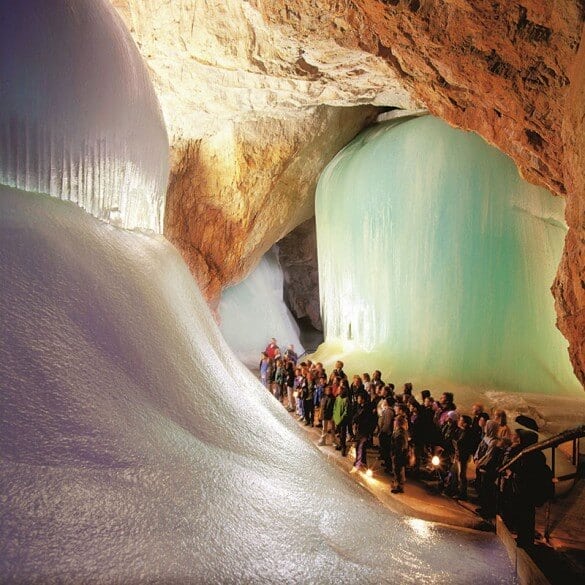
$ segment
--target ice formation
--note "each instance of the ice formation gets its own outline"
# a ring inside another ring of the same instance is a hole
[[[0,342],[0,494],[0,581],[10,583],[350,583],[453,583],[453,572],[463,582],[510,583],[513,573],[505,551],[493,535],[464,532],[426,523],[414,523],[387,510],[321,456],[282,408],[231,353],[181,257],[161,236],[127,231],[95,219],[73,204],[40,194],[64,171],[51,146],[56,142],[20,141],[33,127],[64,131],[63,144],[89,146],[75,152],[77,167],[87,179],[83,193],[88,202],[117,197],[116,185],[131,198],[140,184],[148,191],[166,163],[166,151],[157,161],[154,149],[140,148],[117,108],[101,108],[83,85],[111,87],[107,59],[94,55],[100,66],[70,84],[63,68],[75,65],[62,48],[75,20],[89,47],[112,57],[113,48],[94,41],[114,22],[100,17],[109,10],[104,2],[4,3],[19,15],[26,5],[30,22],[10,16],[11,27],[2,26],[2,76],[7,75],[6,51],[30,45],[38,54],[30,76],[9,75],[10,95],[33,101],[43,87],[43,67],[64,82],[63,106],[39,107],[36,127],[29,106],[23,135],[3,123],[3,157],[14,156],[2,170],[18,169],[9,181],[32,192],[0,185],[0,313],[2,322]],[[128,95],[127,114],[143,117],[148,131],[152,110],[140,92]],[[142,68],[118,70],[119,61],[112,58],[113,77],[129,76],[126,88],[141,87]],[[95,156],[96,120],[112,158]],[[17,30],[36,31],[47,43],[18,34]],[[132,170],[109,183],[115,166]],[[126,208],[130,218],[142,215]]]
[[[304,351],[299,338],[299,328],[283,300],[283,274],[274,249],[265,254],[256,268],[243,282],[227,289],[223,292],[219,308],[221,322],[220,329],[229,346],[243,362],[250,366],[257,366],[260,359],[260,354],[272,337],[276,338],[283,353],[289,344],[293,344],[298,356]]]
[[[0,6],[0,183],[73,201],[97,217],[130,228],[145,228],[161,232],[168,172],[168,145],[166,131],[156,96],[145,65],[128,32],[109,2],[90,0],[65,1],[25,0],[5,0]]]
[[[0,348],[1,468],[0,575],[4,582],[35,582],[317,583],[453,583],[454,572],[460,582],[510,583],[513,575],[506,554],[494,535],[465,532],[426,523],[412,523],[384,508],[316,450],[285,411],[231,353],[181,257],[163,238],[124,231],[98,221],[69,203],[0,186],[0,254],[2,344]]]
[[[327,342],[315,356],[323,360],[341,355],[364,371],[378,366],[395,382],[410,380],[426,384],[471,385],[507,391],[562,393],[582,391],[571,369],[564,338],[556,328],[553,300],[549,290],[559,261],[566,229],[563,222],[563,201],[522,180],[511,160],[472,134],[457,130],[435,118],[427,116],[375,125],[357,138],[330,163],[319,180],[316,208],[321,302]]]

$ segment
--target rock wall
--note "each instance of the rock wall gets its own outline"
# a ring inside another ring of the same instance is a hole
[[[280,263],[284,274],[284,300],[293,313],[298,318],[308,317],[315,329],[323,330],[320,311],[319,282],[317,255],[317,243],[315,218],[313,217],[298,226],[279,242],[278,246]]]
[[[216,304],[221,288],[242,279],[271,245],[312,214],[315,182],[323,166],[375,116],[376,110],[366,104],[412,108],[418,105],[398,81],[392,67],[382,58],[364,51],[341,47],[333,40],[316,34],[312,42],[300,41],[266,22],[249,3],[238,0],[148,0],[111,0],[133,36],[150,69],[168,129],[171,146],[171,178],[165,216],[165,235],[179,248],[212,305]]]
[[[583,151],[583,73],[585,65],[582,42],[585,8],[580,0],[535,0],[500,2],[486,0],[269,0],[182,0],[112,0],[127,24],[151,70],[172,143],[172,178],[166,213],[166,233],[181,250],[212,301],[224,285],[241,279],[270,244],[308,217],[314,190],[314,180],[328,156],[315,160],[322,145],[339,148],[370,119],[370,110],[336,111],[330,108],[367,104],[410,108],[422,105],[453,125],[475,131],[513,158],[526,178],[567,198],[568,241],[554,287],[560,328],[570,341],[570,354],[578,378],[585,383],[585,258]],[[336,134],[336,145],[326,139]]]
[[[325,35],[345,47],[364,50],[384,58],[404,83],[431,112],[458,127],[473,130],[513,158],[526,179],[567,197],[566,219],[570,228],[554,289],[559,327],[570,343],[569,351],[575,374],[585,385],[585,163],[583,146],[585,101],[583,76],[585,69],[583,38],[585,6],[578,0],[530,0],[519,2],[494,2],[482,0],[358,0],[350,3],[322,0],[317,4],[307,0],[253,0],[254,4],[269,22],[295,32],[299,40]]]
[[[567,99],[566,113],[561,132],[564,141],[566,156],[565,177],[568,193],[566,211],[566,219],[569,229],[565,244],[564,252],[552,290],[555,297],[558,318],[557,325],[561,331],[570,342],[569,351],[575,372],[581,383],[585,385],[585,34],[584,32],[578,56],[573,65],[571,90]]]
[[[243,278],[255,265],[263,254],[297,225],[314,214],[313,202],[315,185],[320,172],[339,150],[357,134],[363,126],[374,118],[377,110],[371,107],[340,108],[322,106],[303,109],[293,117],[264,117],[227,123],[221,132],[198,140],[175,144],[170,184],[167,196],[167,211],[165,221],[165,235],[180,249],[214,308],[222,288]]]

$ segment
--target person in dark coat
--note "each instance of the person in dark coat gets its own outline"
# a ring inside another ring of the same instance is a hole
[[[328,433],[333,432],[333,412],[335,399],[332,395],[330,385],[325,385],[324,392],[321,402],[322,431],[320,440],[318,444],[322,446],[327,445],[327,437]]]
[[[391,445],[392,461],[394,476],[394,486],[391,490],[392,493],[404,493],[405,476],[405,472],[408,461],[409,438],[408,433],[408,422],[405,416],[399,415],[394,418],[394,430],[391,439]]]
[[[516,461],[504,472],[504,489],[508,504],[504,509],[504,520],[506,524],[516,529],[517,535],[517,546],[523,548],[530,548],[534,545],[536,505],[534,499],[534,486],[538,481],[538,475],[546,464],[545,457],[542,451],[536,451],[521,457]],[[533,431],[522,429],[517,429],[512,435],[512,448],[503,461],[503,465],[527,447],[538,442],[538,434]]]
[[[356,458],[354,464],[354,469],[351,471],[367,468],[367,443],[373,432],[376,426],[377,422],[376,418],[372,410],[368,395],[364,392],[359,392],[356,398],[356,411],[353,417],[353,424],[354,434],[356,441]]]
[[[460,414],[457,425],[459,430],[453,442],[454,446],[454,457],[458,490],[454,497],[457,499],[466,500],[468,483],[467,478],[467,470],[469,461],[475,450],[476,444],[475,437],[472,428],[472,420],[470,416]]]

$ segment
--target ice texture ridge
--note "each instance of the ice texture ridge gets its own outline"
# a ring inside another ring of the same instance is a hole
[[[471,386],[511,391],[577,394],[582,390],[570,367],[566,342],[555,326],[556,317],[550,288],[560,259],[566,229],[563,219],[563,200],[521,179],[513,162],[474,134],[458,130],[431,116],[381,123],[361,134],[330,163],[318,180],[316,211],[321,304],[327,343],[315,357],[326,362],[328,354],[342,355],[360,368],[382,368],[386,380],[401,382],[408,380],[437,388]]]
[[[5,0],[0,5],[0,183],[33,192],[37,192],[72,201],[98,218],[126,227],[162,231],[165,197],[168,175],[168,140],[159,105],[145,65],[128,31],[110,4],[101,0]]]

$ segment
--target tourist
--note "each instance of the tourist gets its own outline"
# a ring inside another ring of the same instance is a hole
[[[511,445],[510,439],[497,439],[496,434],[497,424],[493,421],[487,421],[495,426],[487,431],[493,436],[493,438],[486,452],[476,463],[476,475],[475,488],[478,495],[479,506],[476,510],[483,518],[492,518],[496,516],[497,500],[498,495],[496,481],[498,477],[498,470],[502,464],[503,458],[507,448]]]
[[[372,399],[375,394],[375,388],[372,388],[370,375],[367,373],[363,373],[361,377],[364,388],[365,391],[369,394]]]
[[[283,360],[277,357],[275,367],[273,387],[273,395],[281,402],[282,402],[284,391],[284,387],[286,372]]]
[[[322,414],[321,403],[326,383],[326,377],[323,375],[317,378],[317,368],[315,367],[313,375],[315,376],[316,380],[314,398],[314,403],[315,421],[319,422],[314,426],[322,427]]]
[[[391,446],[392,462],[394,477],[394,484],[391,493],[397,494],[404,493],[404,487],[406,478],[405,475],[406,466],[408,462],[408,451],[409,447],[408,434],[408,424],[406,418],[402,415],[398,415],[394,420],[394,430],[391,437]]]
[[[303,389],[304,415],[305,425],[309,426],[313,426],[314,422],[314,413],[315,405],[314,401],[315,397],[315,383],[312,372],[308,371],[306,375]]]
[[[517,529],[517,546],[522,548],[529,549],[534,545],[535,531],[535,518],[536,508],[534,498],[534,486],[538,481],[538,475],[545,466],[545,457],[542,451],[533,451],[514,462],[503,474],[504,492],[506,503],[503,510],[504,520],[509,527]],[[537,432],[521,429],[517,429],[512,435],[512,446],[506,454],[502,464],[504,465],[525,448],[539,441]]]
[[[456,479],[457,491],[454,495],[455,498],[462,500],[467,500],[468,494],[467,489],[468,487],[467,474],[468,463],[474,451],[475,439],[472,429],[472,420],[470,416],[466,415],[460,415],[458,419],[458,427],[459,431],[454,440],[454,459],[456,467]]]
[[[305,378],[302,372],[303,371],[301,367],[297,367],[295,371],[294,388],[294,394],[296,401],[296,412],[298,416],[299,420],[304,419],[304,405],[303,394],[305,382]]]
[[[377,412],[378,416],[378,437],[380,449],[380,454],[379,456],[387,470],[391,470],[391,436],[393,431],[394,411],[389,402],[388,395],[388,389],[384,386],[383,393],[383,399],[378,404]]]
[[[338,433],[339,441],[336,445],[336,449],[341,451],[342,456],[346,457],[347,451],[346,443],[349,420],[348,389],[342,384],[340,393],[335,400],[333,414],[333,419],[337,433]]]
[[[296,366],[298,360],[298,356],[294,349],[294,345],[292,344],[291,343],[285,351],[284,356],[291,362],[292,362],[293,366]]]
[[[285,377],[285,381],[287,392],[287,398],[288,402],[287,409],[289,412],[293,412],[296,406],[295,402],[294,393],[294,387],[295,375],[293,362],[287,360]]]
[[[354,434],[356,442],[356,458],[354,464],[354,470],[367,469],[367,443],[373,432],[377,422],[372,411],[371,405],[369,402],[369,398],[365,392],[362,391],[357,394],[356,401],[356,410],[352,422]]]
[[[271,360],[275,359],[277,353],[280,354],[280,350],[277,344],[277,340],[275,338],[271,338],[271,340],[264,351],[264,352]]]
[[[507,424],[507,415],[505,411],[501,409],[495,409],[493,413],[493,420],[497,422],[499,426],[497,434],[498,438],[506,438],[511,439],[512,433],[511,429]]]
[[[259,366],[260,378],[261,383],[263,384],[265,388],[269,389],[270,382],[272,375],[272,361],[266,352],[262,352]]]
[[[329,433],[333,433],[333,415],[335,398],[331,395],[331,386],[327,385],[324,388],[323,395],[320,406],[322,427],[320,440],[318,444],[323,446],[327,444],[327,436]]]
[[[440,429],[441,435],[441,441],[443,464],[438,472],[439,480],[439,490],[444,491],[449,495],[454,495],[454,488],[453,475],[454,447],[454,441],[458,432],[458,415],[456,411],[448,411],[446,420]]]

